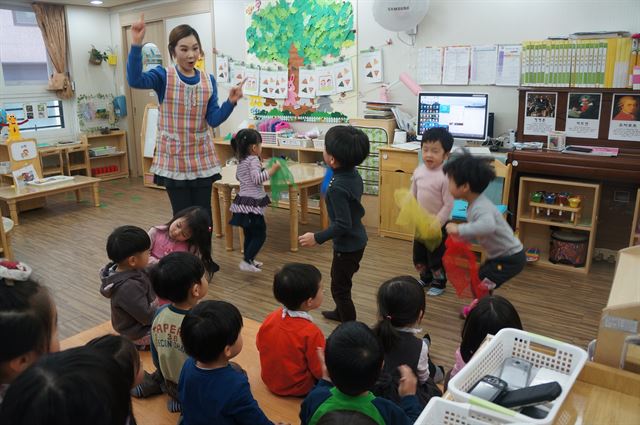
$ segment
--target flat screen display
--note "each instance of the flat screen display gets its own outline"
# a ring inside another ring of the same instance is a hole
[[[470,93],[443,93],[421,92],[418,97],[418,140],[421,140],[422,133],[432,127],[446,127],[455,139],[480,140],[486,140],[487,136],[488,112],[488,94]]]

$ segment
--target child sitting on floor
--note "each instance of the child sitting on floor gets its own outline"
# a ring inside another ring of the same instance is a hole
[[[495,205],[482,193],[495,177],[495,172],[485,158],[475,157],[466,152],[458,156],[453,157],[445,164],[443,169],[449,180],[449,189],[454,198],[466,200],[468,204],[466,223],[450,223],[446,224],[446,230],[449,235],[457,235],[468,241],[476,240],[479,245],[486,251],[487,259],[480,267],[478,274],[481,282],[490,290],[499,287],[522,271],[526,263],[526,256],[522,244]],[[472,307],[477,303],[477,299],[463,309],[462,314],[465,318]]]
[[[509,328],[522,329],[521,320],[514,306],[505,298],[498,296],[488,296],[481,299],[477,304],[469,313],[465,321],[462,331],[462,338],[461,343],[455,354],[455,364],[450,373],[449,379],[456,375],[472,357],[478,349],[488,334],[494,335],[502,329]]]
[[[159,297],[170,300],[171,304],[164,306],[158,310],[152,324],[151,333],[151,352],[156,371],[153,375],[149,375],[142,384],[136,387],[131,394],[137,397],[147,397],[164,391],[170,396],[167,405],[169,411],[178,412],[181,408],[179,401],[178,384],[181,370],[187,358],[181,337],[181,326],[185,315],[208,293],[208,283],[203,265],[199,258],[192,254],[185,252],[174,252],[162,258],[150,272],[150,276],[154,289]]]
[[[179,211],[167,224],[152,227],[148,232],[151,240],[150,255],[150,262],[155,263],[162,258],[172,252],[177,252],[181,251],[190,252],[199,256],[203,263],[210,279],[214,273],[219,270],[218,264],[213,261],[211,253],[211,243],[212,227],[209,212],[200,207],[194,206]]]
[[[139,349],[149,349],[151,323],[158,304],[156,297],[145,269],[149,260],[150,239],[147,233],[139,227],[126,225],[116,228],[107,239],[107,254],[111,261],[100,272],[101,283],[100,292],[105,297],[110,299],[111,309],[111,322],[115,331],[133,341]]]
[[[440,382],[444,379],[444,372],[442,366],[435,366],[431,361],[429,355],[430,339],[416,335],[422,331],[418,327],[422,321],[426,307],[424,291],[416,279],[410,276],[399,276],[384,282],[379,288],[377,297],[379,320],[373,330],[380,341],[384,351],[384,366],[380,377],[373,390],[375,394],[395,402],[400,403],[397,388],[399,379],[398,366],[404,364],[408,365],[417,376],[418,381],[417,396],[423,408],[432,396],[441,396],[442,394],[435,383]]]
[[[374,396],[368,389],[372,387],[378,378],[383,365],[384,355],[381,345],[374,334],[367,326],[360,322],[351,321],[339,325],[327,339],[324,357],[326,364],[327,375],[320,381],[302,403],[300,417],[302,425],[314,425],[328,412],[339,410],[359,411],[373,419],[379,424],[412,425],[422,411],[416,395],[417,378],[406,364],[400,367],[400,379],[398,389],[401,407],[386,399]],[[323,351],[319,350],[319,356]]]
[[[6,392],[13,381],[42,355],[59,350],[56,306],[47,288],[30,279],[31,269],[22,263],[3,261],[0,267],[0,342],[0,406]]]
[[[271,392],[283,396],[304,396],[309,393],[315,384],[322,376],[322,366],[317,355],[317,349],[325,347],[325,339],[323,333],[314,323],[309,311],[316,309],[323,303],[323,292],[320,272],[315,266],[308,264],[290,263],[285,265],[274,275],[273,292],[275,297],[283,306],[270,314],[261,325],[256,338],[256,342],[260,357],[262,379]]]
[[[271,421],[267,418],[252,395],[247,376],[233,367],[228,361],[241,353],[243,342],[240,332],[243,324],[242,317],[238,309],[231,304],[223,301],[203,301],[188,312],[182,322],[181,335],[185,350],[189,357],[185,362],[180,377],[178,387],[183,416],[182,425],[198,425],[203,424],[230,425],[240,423],[256,425],[272,425]]]

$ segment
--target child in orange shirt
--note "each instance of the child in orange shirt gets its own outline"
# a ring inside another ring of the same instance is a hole
[[[322,304],[323,296],[320,271],[314,265],[295,263],[288,263],[274,275],[273,295],[283,306],[270,314],[264,321],[257,334],[256,342],[260,357],[262,379],[271,392],[281,396],[304,396],[309,393],[316,383],[322,376],[322,365],[318,359],[317,349],[325,347],[325,338],[318,326],[314,324],[309,311],[318,308]]]

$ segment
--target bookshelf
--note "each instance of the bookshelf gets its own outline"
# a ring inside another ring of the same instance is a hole
[[[103,180],[108,180],[127,177],[129,176],[129,171],[127,149],[126,132],[119,130],[104,134],[97,133],[89,134],[82,134],[82,141],[87,144],[90,151],[97,148],[114,147],[115,151],[108,154],[97,156],[91,156],[89,157],[91,175],[99,178]]]

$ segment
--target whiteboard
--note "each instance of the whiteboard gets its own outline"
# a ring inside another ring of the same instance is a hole
[[[142,138],[144,145],[143,156],[147,158],[153,158],[155,149],[157,132],[157,126],[159,114],[157,106],[149,104],[145,109],[145,115],[143,121]]]

